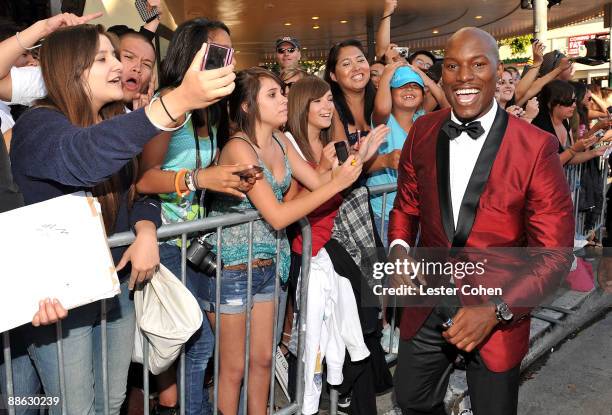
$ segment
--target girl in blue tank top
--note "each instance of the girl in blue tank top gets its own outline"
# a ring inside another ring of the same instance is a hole
[[[247,273],[249,224],[241,224],[223,228],[221,255],[224,265],[221,275],[220,303],[216,304],[216,277],[209,277],[204,304],[211,322],[215,322],[215,313],[220,312],[221,325],[216,331],[220,336],[219,410],[224,413],[237,413],[240,388],[244,371],[245,315],[247,304],[252,303],[250,355],[248,386],[248,403],[250,411],[263,413],[267,410],[273,325],[276,320],[274,313],[275,262],[277,241],[279,237],[280,251],[279,278],[286,280],[288,273],[289,246],[284,228],[312,211],[336,194],[349,186],[359,177],[362,168],[361,155],[351,156],[343,165],[330,172],[319,174],[299,155],[284,135],[276,130],[287,122],[287,99],[283,94],[282,82],[272,73],[259,67],[238,72],[236,87],[229,100],[230,116],[236,131],[221,151],[220,162],[226,164],[251,164],[260,166],[263,170],[245,199],[222,195],[213,200],[210,216],[221,215],[256,208],[264,219],[253,224],[252,269],[252,283],[251,298],[247,298]],[[312,192],[301,199],[282,203],[282,197],[289,187],[291,175]],[[214,243],[218,235],[212,234],[209,241]],[[362,152],[367,152],[367,142]]]

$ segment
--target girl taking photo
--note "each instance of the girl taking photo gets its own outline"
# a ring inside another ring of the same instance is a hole
[[[253,164],[263,168],[263,180],[257,180],[245,199],[220,195],[213,200],[210,217],[248,209],[258,209],[264,220],[253,222],[252,279],[252,309],[249,377],[248,382],[248,414],[265,414],[267,410],[273,328],[276,319],[274,314],[275,263],[277,230],[280,238],[280,278],[286,282],[289,265],[289,247],[284,228],[312,211],[354,182],[360,175],[362,168],[362,158],[369,158],[375,150],[369,150],[369,137],[362,141],[362,155],[351,155],[343,165],[332,171],[318,173],[299,155],[287,138],[275,133],[287,120],[287,99],[283,94],[283,85],[275,74],[260,68],[253,68],[239,72],[237,76],[236,89],[229,99],[230,119],[235,124],[235,132],[222,150],[219,160],[221,164]],[[240,386],[244,376],[245,324],[247,299],[248,223],[225,227],[222,232],[222,259],[224,264],[221,283],[221,302],[218,310],[215,301],[216,279],[209,277],[205,304],[210,322],[214,325],[216,313],[221,313],[221,326],[216,330],[220,343],[219,410],[228,415],[237,412]],[[282,199],[289,186],[292,175],[312,192],[302,198],[283,203]],[[215,246],[216,233],[208,240]]]
[[[11,158],[13,175],[23,194],[26,205],[82,190],[91,191],[100,200],[105,227],[108,234],[133,229],[137,236],[132,246],[111,249],[121,283],[121,295],[106,301],[109,412],[117,415],[124,399],[134,333],[134,309],[129,297],[129,289],[152,276],[159,262],[156,234],[156,228],[160,223],[159,203],[136,197],[135,184],[138,170],[135,159],[146,143],[163,129],[171,128],[176,125],[174,121],[190,110],[211,105],[234,89],[232,67],[211,71],[199,71],[204,51],[199,52],[180,86],[166,96],[163,103],[158,98],[146,108],[124,114],[121,80],[122,65],[115,55],[116,47],[101,26],[81,25],[57,30],[46,38],[41,49],[41,68],[48,95],[32,109],[23,114],[14,128]],[[105,399],[102,379],[100,302],[79,307],[67,313],[56,300],[46,299],[33,319],[34,326],[50,324],[65,316],[62,326],[66,403],[68,413],[81,414],[103,413]],[[45,326],[26,331],[30,355],[37,368],[47,396],[60,396],[60,388],[55,327]],[[60,407],[50,408],[51,413],[59,413]]]

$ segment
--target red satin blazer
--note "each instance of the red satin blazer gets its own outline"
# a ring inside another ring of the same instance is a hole
[[[569,187],[559,160],[557,140],[551,135],[514,116],[508,116],[500,108],[492,129],[498,128],[497,152],[490,157],[493,161],[479,197],[475,196],[472,215],[473,225],[463,242],[466,248],[517,247],[541,247],[552,248],[573,246],[574,228],[573,208]],[[415,247],[417,233],[420,228],[419,247],[450,247],[453,239],[448,230],[449,225],[453,231],[452,216],[445,218],[441,201],[447,201],[446,212],[451,209],[448,193],[443,176],[448,173],[448,138],[439,130],[450,117],[450,109],[428,114],[419,118],[412,127],[401,154],[398,173],[398,190],[390,217],[388,241],[400,239]],[[497,276],[509,289],[505,290],[502,297],[515,314],[515,322],[507,326],[498,326],[479,347],[482,358],[489,369],[496,372],[507,371],[520,363],[528,350],[530,325],[527,308],[521,307],[526,295],[535,296],[556,284],[554,275],[566,274],[571,263],[570,251],[565,249],[566,254],[551,255],[534,268],[530,268],[526,273],[537,274],[537,279],[523,273],[510,272]],[[406,307],[401,322],[401,337],[406,340],[414,336],[431,312],[432,307]],[[462,304],[470,304],[469,300],[460,296]],[[491,137],[487,137],[481,156],[488,144]],[[457,229],[466,226],[459,223]]]

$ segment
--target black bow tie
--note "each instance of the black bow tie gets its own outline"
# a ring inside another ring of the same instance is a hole
[[[464,132],[466,132],[471,138],[475,140],[485,133],[480,121],[474,121],[467,124],[459,124],[449,119],[442,127],[442,129],[448,136],[450,140],[454,140],[456,138]]]

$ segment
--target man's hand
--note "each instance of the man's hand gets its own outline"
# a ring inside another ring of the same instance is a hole
[[[608,294],[612,294],[612,257],[602,257],[599,264],[597,275],[598,285],[601,290]]]
[[[471,352],[488,336],[498,323],[496,316],[496,307],[491,303],[486,305],[472,306],[467,306],[460,308],[453,318],[453,325],[441,334],[450,343],[454,345],[460,350]]]

